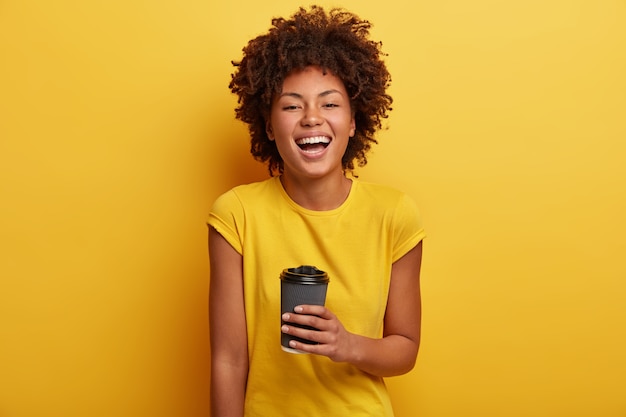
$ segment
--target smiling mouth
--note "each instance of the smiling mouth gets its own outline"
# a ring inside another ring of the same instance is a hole
[[[329,137],[323,136],[316,136],[314,137],[310,137],[298,139],[296,143],[304,152],[311,153],[321,152],[330,144],[331,140]]]

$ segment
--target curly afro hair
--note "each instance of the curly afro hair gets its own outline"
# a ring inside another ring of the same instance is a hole
[[[283,162],[274,142],[269,140],[266,131],[266,121],[269,117],[274,95],[281,92],[283,81],[292,71],[302,69],[308,66],[319,66],[342,80],[349,95],[356,126],[355,135],[350,141],[342,160],[343,171],[353,171],[355,160],[362,168],[367,162],[366,154],[375,142],[374,133],[382,127],[382,121],[391,109],[392,98],[385,92],[391,81],[390,75],[382,59],[385,55],[381,50],[382,43],[369,40],[370,22],[340,8],[333,8],[327,13],[321,6],[311,6],[310,10],[301,7],[290,19],[272,18],[272,26],[268,32],[253,39],[244,47],[242,61],[232,63],[236,68],[228,88],[239,97],[235,117],[248,124],[251,137],[251,153],[256,160],[268,164],[270,175],[283,172]]]

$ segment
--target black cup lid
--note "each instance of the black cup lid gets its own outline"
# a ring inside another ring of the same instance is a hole
[[[327,273],[311,265],[303,265],[296,268],[290,268],[283,270],[280,276],[282,280],[293,282],[312,284],[321,283],[328,283],[329,279]]]

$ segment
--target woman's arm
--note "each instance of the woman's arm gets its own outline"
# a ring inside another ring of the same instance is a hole
[[[283,332],[320,343],[317,346],[294,342],[293,348],[308,352],[327,356],[334,361],[351,363],[360,369],[371,374],[384,377],[404,374],[414,368],[420,341],[421,316],[420,274],[422,251],[422,242],[393,264],[388,300],[384,322],[384,333],[382,339],[375,339],[354,334],[347,332],[341,323],[331,311],[321,306],[304,306],[296,308],[296,314],[286,313],[284,320],[317,328],[319,331],[300,329],[293,326],[283,326]]]
[[[248,372],[247,337],[243,293],[243,270],[242,257],[215,229],[209,227],[209,249],[211,273],[209,303],[209,314],[211,349],[211,416],[216,417],[234,416],[243,417],[245,390]]]

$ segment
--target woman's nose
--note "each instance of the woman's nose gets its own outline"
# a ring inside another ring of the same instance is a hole
[[[314,107],[308,107],[305,112],[302,119],[302,124],[305,126],[314,126],[319,125],[323,123],[323,119],[318,109]]]

